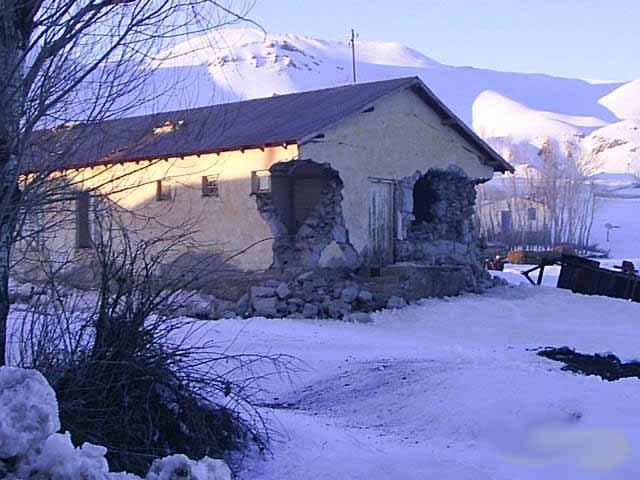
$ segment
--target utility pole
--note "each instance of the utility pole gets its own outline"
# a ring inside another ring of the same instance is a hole
[[[351,35],[350,42],[352,49],[352,63],[353,79],[353,83],[355,84],[357,83],[356,68],[356,60],[355,45],[355,41],[357,37],[357,35],[354,29],[351,29]]]

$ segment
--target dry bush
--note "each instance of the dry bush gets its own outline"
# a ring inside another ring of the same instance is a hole
[[[144,473],[154,459],[174,453],[183,453],[192,458],[222,457],[251,443],[262,450],[267,447],[270,431],[255,404],[263,380],[272,375],[289,375],[297,366],[295,359],[284,355],[234,354],[211,338],[210,323],[175,317],[177,297],[184,303],[183,287],[187,286],[179,277],[170,282],[157,277],[166,258],[184,239],[182,234],[164,234],[153,240],[132,239],[126,229],[111,224],[100,229],[102,233],[95,246],[95,261],[99,268],[99,289],[95,292],[80,292],[58,285],[54,275],[32,306],[29,320],[22,323],[20,342],[20,365],[39,369],[55,389],[59,402],[62,428],[71,432],[75,444],[89,442],[107,447],[109,464],[116,470]]]

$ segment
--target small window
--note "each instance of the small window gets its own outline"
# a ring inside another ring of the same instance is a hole
[[[174,199],[175,190],[174,185],[168,180],[156,180],[156,201],[165,201]]]
[[[527,215],[528,221],[532,221],[530,222],[536,221],[537,217],[537,212],[536,208],[532,207],[529,207],[527,211]]]
[[[76,248],[92,248],[92,242],[90,230],[90,196],[89,192],[80,192],[76,199]]]
[[[215,174],[215,175],[202,176],[202,197],[219,197],[219,175]]]
[[[256,194],[259,193],[267,193],[271,192],[271,174],[269,170],[261,170],[252,172],[252,193]]]

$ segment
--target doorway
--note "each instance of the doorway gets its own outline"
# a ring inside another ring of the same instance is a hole
[[[369,191],[369,246],[371,253],[371,262],[372,266],[381,267],[393,263],[394,259],[394,181],[386,179],[378,179],[370,178]]]

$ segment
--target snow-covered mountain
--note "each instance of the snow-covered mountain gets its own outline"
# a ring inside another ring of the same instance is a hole
[[[540,74],[504,72],[442,64],[412,49],[391,42],[359,41],[357,45],[357,66],[358,82],[417,75],[465,121],[507,158],[518,164],[536,164],[539,147],[549,139],[556,143],[560,151],[567,149],[563,145],[578,146],[585,158],[590,158],[602,173],[624,175],[640,173],[640,80],[625,83],[563,78]],[[266,34],[256,29],[224,29],[185,42],[166,52],[154,79],[165,87],[171,81],[181,87],[162,97],[163,104],[154,108],[167,109],[252,98],[346,84],[352,82],[351,49],[347,44],[288,34]]]

